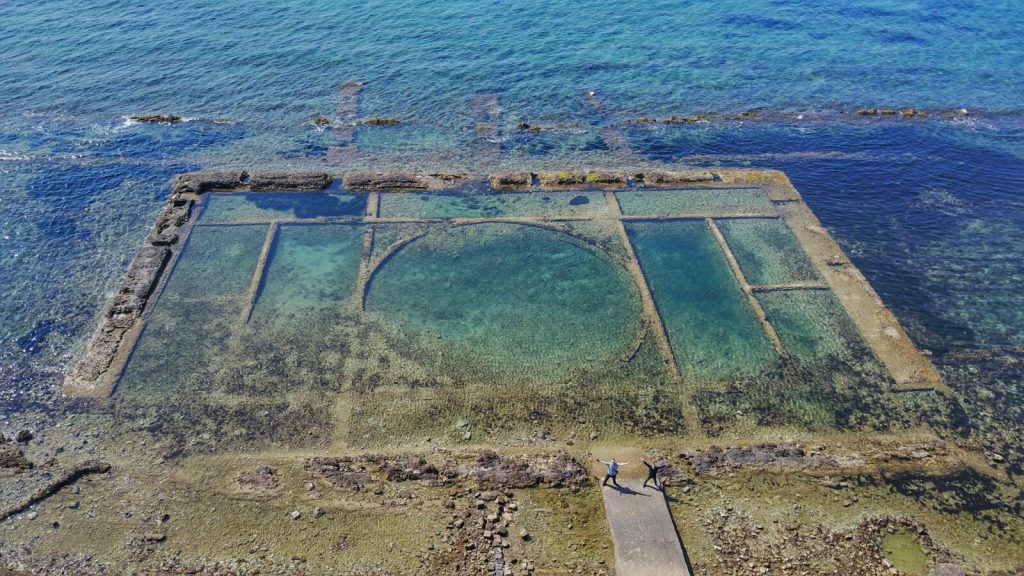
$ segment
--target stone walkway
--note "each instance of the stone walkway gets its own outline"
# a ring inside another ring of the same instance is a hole
[[[653,487],[642,488],[643,481],[646,476],[646,469],[640,460],[642,456],[640,451],[632,449],[597,449],[594,457],[607,462],[613,457],[619,461],[630,463],[620,468],[618,480],[621,487],[615,488],[610,484],[602,489],[603,500],[611,532],[616,558],[616,572],[618,576],[692,576],[682,545],[678,537],[664,494]],[[599,480],[603,478],[607,467],[594,461],[592,471]]]

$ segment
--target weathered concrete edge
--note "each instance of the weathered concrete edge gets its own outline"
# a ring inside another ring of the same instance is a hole
[[[133,258],[111,301],[101,312],[96,326],[75,363],[66,375],[62,385],[62,394],[67,397],[90,398],[104,398],[109,397],[131,350],[141,331],[143,314],[170,264],[180,249],[181,231],[191,222],[196,199],[194,195],[177,191],[172,193],[141,248]]]
[[[218,191],[289,191],[326,189],[334,180],[340,180],[343,189],[368,192],[386,190],[395,192],[450,189],[470,181],[485,180],[496,190],[567,190],[586,189],[613,190],[633,186],[639,188],[672,188],[696,186],[715,188],[742,186],[761,186],[772,201],[798,201],[802,199],[784,173],[776,170],[735,168],[633,169],[599,167],[595,168],[574,168],[558,171],[513,170],[486,174],[471,174],[463,172],[423,172],[357,170],[338,174],[316,171],[294,172],[262,171],[203,171],[186,173],[175,177],[174,193],[195,195]]]
[[[888,309],[869,282],[850,260],[806,204],[801,201],[776,203],[781,217],[794,234],[850,317],[873,352],[885,366],[894,380],[894,389],[907,391],[932,389],[947,395],[951,393],[936,369],[918,349],[909,337],[894,314]]]

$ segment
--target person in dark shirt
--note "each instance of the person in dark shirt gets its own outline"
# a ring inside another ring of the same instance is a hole
[[[658,483],[657,475],[660,471],[668,467],[668,464],[653,465],[642,459],[643,464],[648,468],[648,475],[643,484],[644,489],[648,486],[648,482],[654,480],[654,487],[657,489],[661,489],[664,487]]]

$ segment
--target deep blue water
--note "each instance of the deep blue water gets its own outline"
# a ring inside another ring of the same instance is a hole
[[[1024,345],[1024,65],[1024,3],[871,0],[827,3],[774,0],[596,2],[530,1],[253,2],[229,1],[64,2],[7,0],[0,10],[0,399],[47,397],[148,229],[175,172],[206,166],[325,167],[339,172],[353,164],[435,166],[485,170],[494,165],[554,166],[655,160],[780,168],[788,173],[811,206],[922,346],[938,351]],[[338,84],[362,80],[357,117],[400,117],[401,125],[357,127],[352,160],[338,160],[343,136],[308,123],[317,114],[339,121]],[[480,144],[470,100],[476,95],[495,95],[502,109],[498,140]],[[639,117],[735,113],[758,108],[766,120],[725,120],[681,125],[637,124]],[[849,113],[861,107],[921,107],[930,113],[926,119],[864,118]],[[191,120],[174,126],[127,123],[135,113],[177,113]],[[600,133],[610,127],[621,133],[630,152],[610,146]],[[556,129],[535,133],[516,130],[518,121]],[[966,117],[943,118],[944,111],[967,108]],[[583,96],[595,89],[599,104]]]

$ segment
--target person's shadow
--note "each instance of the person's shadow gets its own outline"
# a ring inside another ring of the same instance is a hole
[[[650,495],[644,493],[638,492],[628,487],[622,486],[610,485],[606,486],[622,494],[627,495],[635,495],[639,496],[650,497]]]

